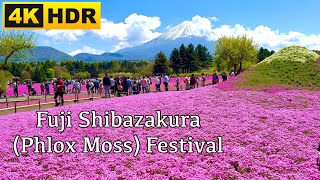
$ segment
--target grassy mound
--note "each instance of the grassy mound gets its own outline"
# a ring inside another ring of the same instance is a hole
[[[237,87],[248,88],[261,88],[278,86],[280,85],[287,88],[293,88],[315,90],[320,90],[320,65],[318,61],[319,55],[316,53],[307,49],[308,48],[297,46],[292,46],[288,47],[285,47],[275,54],[271,56],[247,71],[241,76],[241,80],[237,82]]]

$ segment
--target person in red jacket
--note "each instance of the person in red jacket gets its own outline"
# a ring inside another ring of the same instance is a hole
[[[57,83],[57,92],[56,90],[54,97],[55,103],[56,105],[54,106],[59,106],[60,104],[59,102],[58,104],[57,97],[60,96],[61,101],[61,105],[65,104],[64,103],[64,101],[63,97],[65,88],[64,83],[61,78],[62,77],[58,77],[57,80],[56,85]]]

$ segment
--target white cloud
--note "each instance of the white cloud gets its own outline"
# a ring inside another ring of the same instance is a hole
[[[47,36],[51,38],[56,41],[74,41],[78,40],[79,37],[84,36],[86,32],[82,30],[52,30],[44,31],[46,30],[42,30],[38,31],[35,32],[39,32],[37,33]]]
[[[234,27],[228,25],[224,25],[218,28],[213,29],[214,35],[209,38],[216,40],[223,35],[229,36],[233,36],[246,35],[249,37],[253,38],[253,40],[261,46],[268,47],[274,49],[278,49],[285,46],[294,45],[299,45],[308,47],[310,49],[319,49],[320,45],[320,34],[316,35],[306,35],[302,33],[293,31],[286,33],[281,33],[277,30],[273,30],[266,26],[261,25],[253,29],[247,28],[237,23]]]
[[[193,17],[191,21],[188,21],[194,26],[192,26],[195,31],[201,36],[205,36],[209,37],[215,34],[213,34],[213,33],[211,21],[207,18],[199,17],[201,16],[197,15]]]
[[[101,54],[105,52],[102,50],[97,50],[88,46],[83,46],[82,49],[78,49],[73,51],[68,54],[72,56],[73,56],[80,53],[84,53],[97,54]]]
[[[127,17],[124,22],[116,23],[103,18],[100,30],[94,30],[93,32],[97,35],[104,39],[109,39],[116,40],[119,44],[115,45],[113,51],[123,48],[129,47],[136,46],[151,40],[155,38],[161,34],[161,33],[155,31],[161,24],[160,17],[150,17],[134,13]]]
[[[67,41],[74,42],[92,33],[94,34],[103,40],[109,40],[112,44],[112,52],[128,47],[136,46],[151,40],[162,34],[156,30],[162,25],[159,17],[150,17],[134,13],[129,16],[122,22],[117,23],[103,18],[100,30],[87,31],[79,30],[62,30],[36,31],[40,34],[50,38],[51,43],[63,43]],[[191,20],[181,23],[188,26],[188,32],[183,32],[194,35],[207,37],[210,40],[216,40],[223,35],[230,36],[246,35],[253,38],[255,42],[261,46],[273,49],[278,49],[284,46],[293,45],[300,45],[308,47],[310,49],[316,49],[320,50],[320,34],[315,34],[307,35],[300,32],[291,31],[289,32],[281,32],[278,30],[262,25],[256,27],[251,29],[239,24],[233,26],[229,25],[223,25],[219,27],[213,27],[214,22],[218,21],[218,17],[202,17],[196,14]],[[82,49],[74,50],[79,52],[84,51],[92,53],[94,49],[89,50],[88,46],[84,46]],[[173,29],[171,24],[164,29],[169,30]]]
[[[216,17],[209,17],[208,19],[214,22],[217,22],[219,19]]]
[[[261,46],[270,48],[274,49],[278,49],[285,46],[292,45],[299,45],[308,47],[310,49],[320,49],[320,34],[316,34],[306,35],[302,33],[298,32],[292,31],[285,33],[281,33],[277,30],[272,29],[266,26],[261,25],[253,29],[247,28],[242,25],[238,24],[233,26],[227,25],[223,25],[219,27],[214,28],[210,20],[215,20],[213,19],[219,20],[216,17],[206,18],[197,15],[192,18],[192,21],[184,21],[188,26],[192,27],[192,34],[194,35],[207,37],[210,40],[216,40],[222,36],[233,36],[246,35],[249,37],[253,38],[253,40]]]

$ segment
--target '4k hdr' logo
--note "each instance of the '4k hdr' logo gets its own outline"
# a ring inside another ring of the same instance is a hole
[[[3,2],[3,29],[100,29],[101,13],[101,6],[100,2],[42,2],[30,3],[22,2],[24,3],[12,2]]]

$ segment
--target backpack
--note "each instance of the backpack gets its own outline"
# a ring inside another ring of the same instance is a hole
[[[133,91],[137,91],[138,90],[137,86],[133,86],[132,89]]]
[[[118,85],[117,87],[118,91],[123,91],[123,86],[122,85]]]

